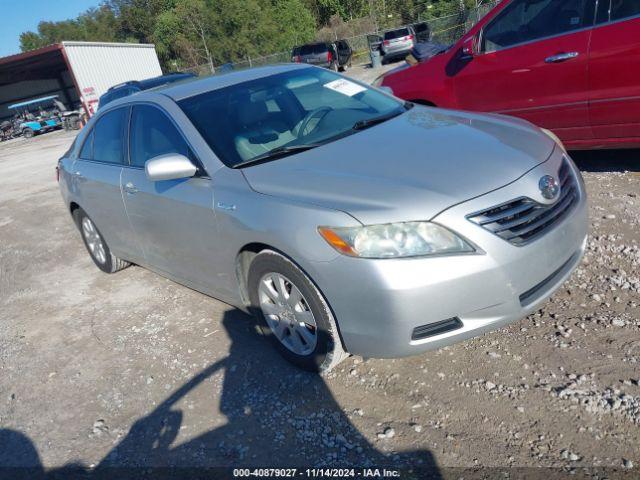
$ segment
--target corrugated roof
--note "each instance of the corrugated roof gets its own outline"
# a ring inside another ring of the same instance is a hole
[[[155,48],[154,44],[131,43],[117,42],[100,42],[78,41],[63,41],[61,45],[68,46],[94,46],[98,47],[102,46],[117,47],[129,47],[151,48]]]
[[[35,99],[10,105],[7,108],[11,109],[30,105],[47,102],[53,99],[58,98],[58,95],[50,95],[52,96],[47,96]]]
[[[62,49],[62,44],[60,43],[45,46],[40,48],[27,51],[3,57],[0,57],[0,65],[13,62],[17,62],[31,58],[39,55],[46,54],[50,52],[58,51]]]

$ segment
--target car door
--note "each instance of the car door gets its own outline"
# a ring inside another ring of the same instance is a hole
[[[343,40],[336,41],[336,44],[340,66],[348,65],[350,58],[351,53],[350,48],[347,42]]]
[[[150,267],[160,270],[177,279],[201,289],[213,289],[216,277],[216,267],[213,261],[216,246],[217,234],[213,204],[212,182],[196,158],[184,137],[169,116],[157,107],[149,104],[135,104],[132,108],[130,124],[129,151],[129,165],[123,169],[122,185],[127,213],[143,249],[146,263]],[[169,153],[176,153],[189,157],[199,169],[195,177],[175,180],[151,181],[146,177],[145,164],[148,160]]]
[[[599,0],[597,24],[593,31],[589,56],[590,112],[592,128],[595,138],[621,138],[640,137],[640,0]]]
[[[125,160],[125,151],[126,125],[128,117],[128,108],[124,107],[109,111],[99,118],[85,139],[79,155],[72,168],[73,174],[72,187],[77,194],[78,202],[83,210],[89,215],[102,234],[110,248],[117,256],[133,261],[141,255],[126,213],[120,186],[122,170]]]
[[[476,54],[466,58],[462,51],[448,67],[448,73],[452,78],[459,108],[480,111],[495,112],[522,117],[540,126],[552,129],[564,140],[591,138],[588,110],[588,49],[595,7],[594,0],[514,0],[492,19],[481,31]]]

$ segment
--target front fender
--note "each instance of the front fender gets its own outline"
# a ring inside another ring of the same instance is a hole
[[[285,254],[306,271],[314,271],[313,263],[333,261],[339,254],[319,234],[317,228],[324,225],[333,226],[361,226],[359,222],[346,213],[317,206],[293,202],[286,199],[259,193],[252,190],[240,170],[224,168],[215,173],[213,180],[215,216],[219,235],[216,261],[223,273],[219,278],[226,278],[224,289],[230,294],[238,295],[239,289],[236,273],[236,260],[239,252],[247,245],[257,243],[266,245]]]

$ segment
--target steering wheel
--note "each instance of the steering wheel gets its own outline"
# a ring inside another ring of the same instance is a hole
[[[298,130],[298,138],[305,136],[310,132],[306,132],[307,128],[309,125],[312,119],[318,117],[318,121],[311,131],[313,131],[324,117],[332,110],[330,107],[319,107],[309,112],[303,119]]]

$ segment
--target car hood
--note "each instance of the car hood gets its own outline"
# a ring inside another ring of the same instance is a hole
[[[409,111],[391,120],[317,148],[270,162],[249,167],[242,170],[251,188],[260,193],[346,212],[364,224],[372,224],[431,219],[443,210],[511,183],[550,157],[556,143],[528,122],[497,115],[485,115],[416,106]]]

